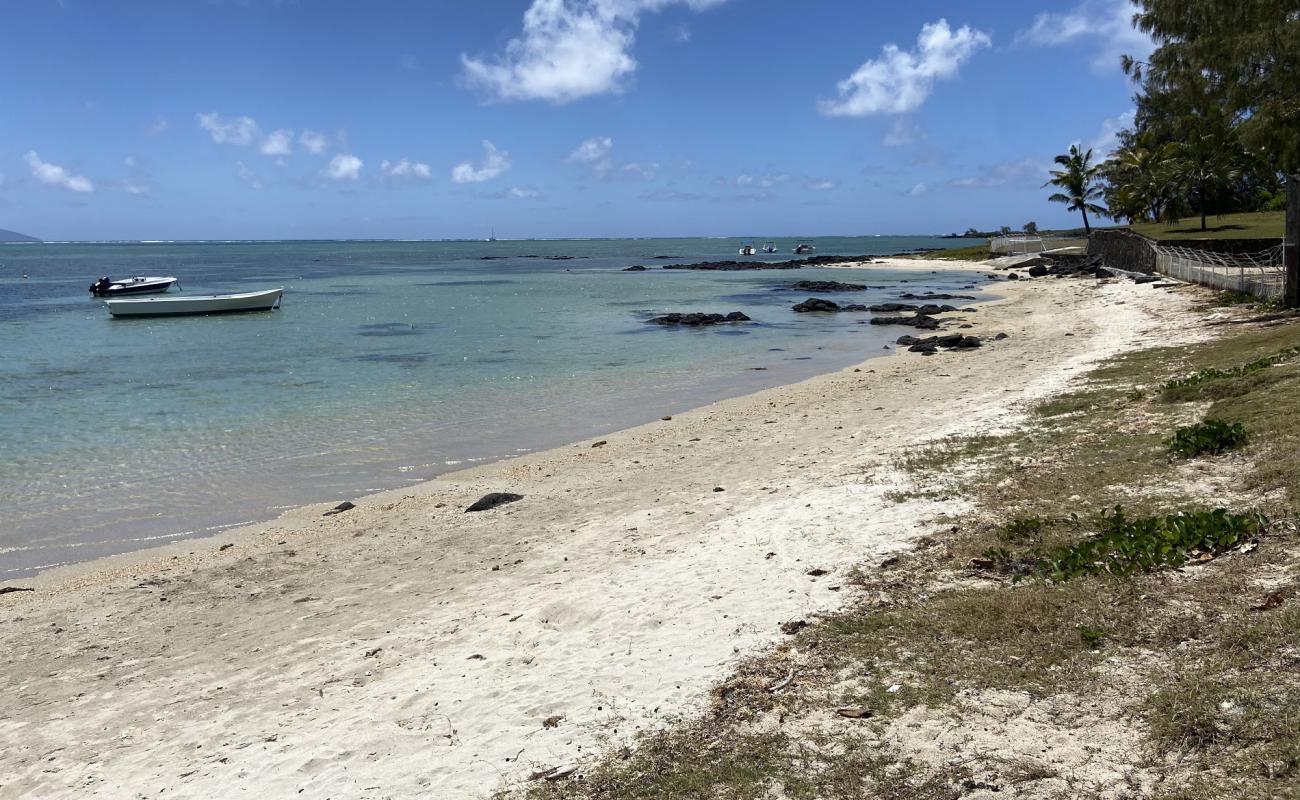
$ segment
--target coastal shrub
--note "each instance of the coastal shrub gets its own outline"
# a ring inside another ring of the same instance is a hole
[[[1253,295],[1248,293],[1232,290],[1226,290],[1218,293],[1215,298],[1215,304],[1221,306],[1228,306],[1252,303],[1256,302],[1257,298]]]
[[[1040,517],[1020,517],[1012,520],[999,528],[997,535],[1000,540],[1007,542],[1024,542],[1037,540],[1047,522]]]
[[[1055,582],[1059,582],[1086,575],[1111,574],[1120,576],[1182,565],[1195,555],[1224,553],[1256,537],[1266,522],[1257,514],[1230,514],[1225,509],[1182,511],[1172,514],[1131,519],[1117,505],[1111,512],[1103,511],[1099,517],[1100,533],[1073,545],[1055,550],[1042,557],[1035,572],[1038,577]]]
[[[1084,645],[1091,650],[1099,649],[1105,638],[1107,631],[1101,628],[1080,624],[1076,628]]]
[[[1203,422],[1178,428],[1175,433],[1167,442],[1170,451],[1176,455],[1186,458],[1190,458],[1205,454],[1214,455],[1244,446],[1247,442],[1248,436],[1244,427],[1240,422],[1230,424],[1218,419],[1208,419]]]

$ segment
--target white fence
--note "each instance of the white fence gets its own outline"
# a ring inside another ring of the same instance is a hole
[[[1050,237],[1041,237],[1036,235],[1020,234],[1011,234],[994,237],[990,240],[990,251],[994,254],[1015,254],[1043,252],[1068,247],[1079,247],[1086,246],[1087,238]]]
[[[1156,272],[1170,277],[1215,288],[1241,292],[1265,299],[1282,296],[1284,284],[1284,271],[1281,245],[1262,252],[1241,254],[1219,253],[1192,248],[1156,245]]]

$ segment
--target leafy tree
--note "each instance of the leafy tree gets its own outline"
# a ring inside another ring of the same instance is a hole
[[[1230,194],[1233,187],[1243,176],[1245,156],[1233,130],[1223,118],[1204,120],[1200,126],[1190,129],[1183,141],[1174,142],[1167,146],[1172,156],[1172,171],[1199,213],[1202,232],[1207,229],[1206,218],[1211,209],[1222,210],[1225,196]]]
[[[1139,102],[1138,124],[1142,127],[1144,107],[1166,124],[1177,123],[1179,115],[1160,112],[1171,105],[1193,106],[1211,97],[1229,117],[1247,151],[1265,160],[1274,171],[1293,172],[1300,170],[1300,81],[1300,7],[1295,0],[1137,0],[1136,26],[1150,35],[1158,47],[1145,63],[1126,57],[1123,67],[1144,85]]]
[[[1033,235],[1038,233],[1038,227],[1036,221],[1028,221],[1023,227],[1023,231],[1027,234]]]
[[[1139,134],[1127,132],[1121,136],[1121,145],[1101,167],[1101,175],[1107,183],[1104,193],[1110,215],[1117,219],[1124,218],[1131,222],[1143,220],[1159,221],[1164,218],[1172,195],[1177,191],[1171,150],[1168,144],[1159,145],[1152,130]]]
[[[1106,214],[1106,209],[1094,202],[1104,195],[1099,179],[1100,166],[1091,163],[1093,149],[1081,150],[1078,145],[1071,145],[1069,152],[1056,156],[1055,161],[1063,169],[1050,171],[1051,177],[1044,186],[1054,186],[1062,190],[1049,196],[1049,201],[1064,203],[1070,211],[1081,211],[1086,233],[1090,234],[1089,211],[1097,215]]]

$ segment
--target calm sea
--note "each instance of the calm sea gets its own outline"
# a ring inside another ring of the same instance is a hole
[[[664,264],[736,257],[737,240],[651,239],[499,242],[307,242],[0,245],[0,579],[271,517],[286,507],[398,487],[476,462],[505,458],[647,421],[709,402],[842,367],[874,354],[903,331],[860,324],[867,314],[795,315],[788,307],[808,295],[782,289],[797,279],[840,279],[871,284],[853,302],[895,300],[900,291],[966,287],[975,278],[887,270],[865,273],[819,270],[732,272],[664,271]],[[96,276],[177,275],[186,294],[285,286],[283,308],[269,314],[114,321],[85,288]],[[918,236],[818,240],[818,254],[883,254],[960,243]],[[754,324],[701,330],[667,330],[643,321],[664,311],[734,311],[749,313]],[[650,267],[646,272],[621,271],[634,263]]]

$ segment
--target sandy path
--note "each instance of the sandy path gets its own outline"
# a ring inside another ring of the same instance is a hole
[[[1068,280],[1000,284],[1006,299],[967,316],[975,334],[1011,334],[970,354],[896,355],[790,386],[707,406],[674,419],[615,434],[599,449],[586,442],[366,498],[347,514],[322,519],[320,506],[296,510],[263,527],[65,570],[23,582],[38,592],[0,596],[0,797],[482,797],[505,780],[582,756],[608,735],[623,736],[689,707],[741,652],[777,638],[780,622],[839,604],[842,569],[905,546],[942,507],[889,501],[889,455],[938,435],[986,430],[1012,423],[1022,402],[1050,393],[1093,361],[1163,327],[1182,301],[1151,287]],[[481,515],[461,513],[481,493],[519,491],[525,500]],[[541,724],[554,714],[564,718],[553,730]],[[813,566],[832,571],[825,578],[806,575]]]

